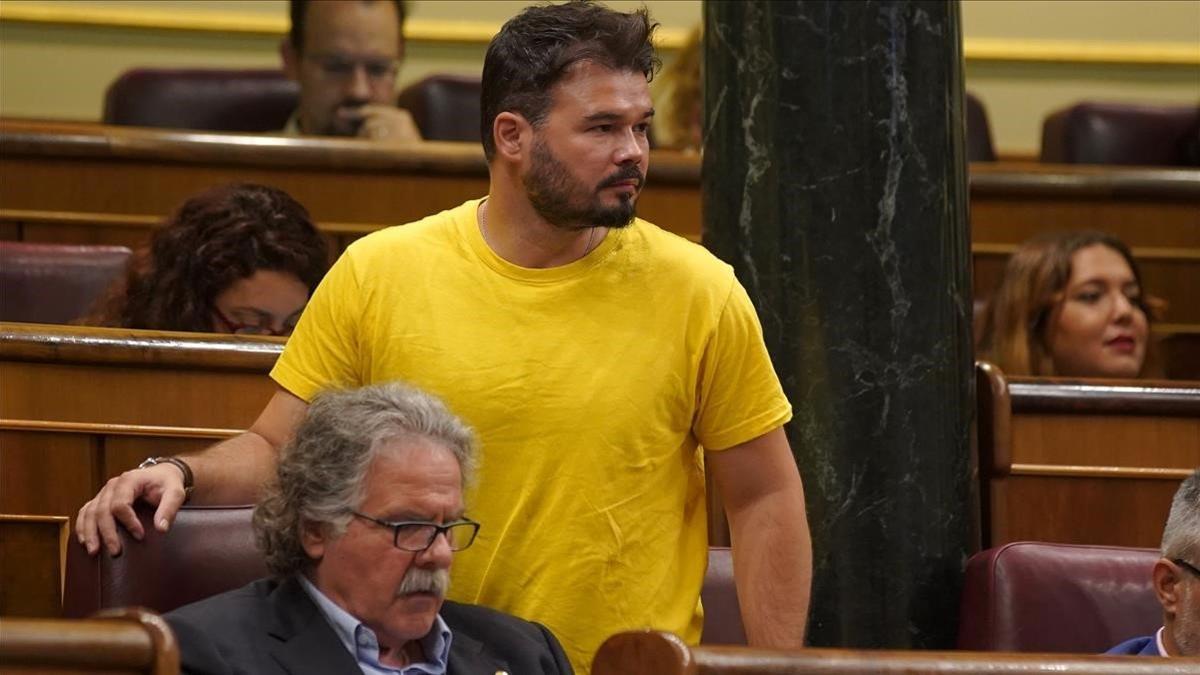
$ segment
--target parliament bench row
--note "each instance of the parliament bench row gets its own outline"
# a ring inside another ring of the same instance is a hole
[[[152,526],[154,507],[142,504],[134,508],[146,534],[140,542],[126,537],[123,554],[91,556],[67,534],[68,519],[0,515],[0,573],[4,591],[0,595],[0,615],[86,617],[102,609],[138,605],[161,613],[236,588],[266,575],[266,565],[256,546],[249,506],[184,506],[165,535]],[[985,550],[971,557],[966,565],[958,624],[958,649],[987,651],[1099,653],[1118,642],[1154,631],[1161,619],[1161,611],[1151,585],[1152,571],[1159,554],[1155,549],[1022,542]],[[702,644],[746,644],[733,570],[733,549],[710,546],[701,596],[705,610]],[[1072,622],[1062,623],[1062,613],[1078,614]]]
[[[0,239],[46,243],[142,245],[164,217],[189,197],[212,185],[237,181],[259,182],[286,190],[307,207],[337,253],[355,239],[384,226],[411,222],[487,193],[487,166],[477,145],[460,143],[429,143],[407,148],[384,148],[360,141],[181,132],[75,123],[53,123],[3,119],[0,128]],[[1200,170],[1099,167],[1024,163],[972,164],[969,171],[971,239],[976,277],[975,297],[984,297],[993,287],[1004,259],[1022,242],[1041,231],[1092,228],[1108,231],[1132,246],[1146,268],[1147,286],[1172,301],[1163,320],[1175,324],[1200,324],[1200,304],[1185,292],[1200,276]],[[656,150],[651,156],[648,185],[639,202],[639,214],[668,230],[699,242],[703,224],[701,165],[697,156]]]
[[[766,653],[720,648],[710,654],[734,658],[748,673],[772,663],[797,668],[809,657],[832,658],[833,673],[852,672],[878,660],[877,668],[908,667],[924,673],[931,663],[955,663],[971,672],[989,663],[1006,663],[1005,672],[1018,672],[1039,660],[1047,666],[1075,660],[1049,653],[1093,654],[1129,637],[1149,633],[1157,627],[1162,614],[1150,585],[1151,569],[1158,555],[1154,550],[1024,543],[1003,546],[972,557],[966,568],[958,644],[965,652],[812,651],[802,654]],[[250,507],[184,507],[168,536],[151,528],[152,508],[140,508],[138,514],[148,534],[143,542],[128,542],[124,556],[91,558],[75,543],[69,547],[65,616],[89,616],[101,608],[135,605],[165,612],[192,601],[236,587],[266,572],[255,550],[250,524]],[[717,645],[744,645],[729,549],[711,548],[703,593],[706,618],[700,650],[711,650]],[[598,653],[596,663],[616,658],[610,665],[623,664],[616,672],[682,672],[657,659],[679,657],[678,650],[650,649],[659,655],[646,663],[622,649],[616,656],[609,645]],[[27,614],[29,607],[2,605],[0,615]],[[0,553],[14,545],[5,535]],[[1074,622],[1060,621],[1063,614],[1075,616]],[[4,578],[9,588],[21,578]],[[1083,663],[1103,664],[1088,656]],[[43,636],[41,648],[51,643]],[[1019,670],[1007,670],[1015,662]]]
[[[817,649],[787,651],[711,646],[688,647],[674,635],[651,632],[620,633],[606,641],[593,661],[592,672],[596,675],[856,675],[873,672],[879,675],[986,675],[1002,672],[1014,675],[1053,672],[1065,675],[1163,675],[1195,672],[1196,664],[1173,659],[1154,659],[1076,655],[1004,654],[971,652]],[[148,675],[177,675],[180,671],[180,653],[171,630],[155,613],[130,610],[132,616],[49,620],[0,618],[0,658],[8,668],[32,675],[39,673],[140,673]]]
[[[0,377],[5,389],[0,404],[0,512],[70,516],[113,475],[133,467],[146,456],[193,452],[248,428],[276,390],[267,374],[283,347],[282,339],[0,323]],[[977,376],[978,480],[983,548],[1021,539],[1134,546],[1156,546],[1175,485],[1200,464],[1200,383],[1173,381],[1078,382],[1005,377],[992,366],[980,365]],[[729,543],[715,503],[710,509],[710,542],[720,545]]]

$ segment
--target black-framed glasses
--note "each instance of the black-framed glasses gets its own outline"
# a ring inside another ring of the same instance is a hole
[[[280,336],[287,337],[293,332],[298,317],[289,318],[278,330],[268,323],[254,324],[243,323],[235,321],[214,305],[213,310],[217,318],[228,328],[230,333],[241,335]],[[264,321],[268,322],[271,320],[269,316],[263,315]]]
[[[352,510],[353,515],[393,530],[395,548],[410,552],[423,552],[431,546],[439,534],[444,534],[451,550],[456,552],[468,548],[474,541],[481,524],[469,519],[462,519],[448,523],[440,524],[424,521],[411,521],[389,522]]]
[[[1174,564],[1187,570],[1195,576],[1200,577],[1200,569],[1184,560],[1180,558],[1172,559]]]

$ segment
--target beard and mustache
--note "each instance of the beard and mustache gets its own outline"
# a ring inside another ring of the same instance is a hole
[[[630,225],[635,217],[636,199],[644,183],[644,176],[636,164],[626,164],[600,182],[589,195],[581,200],[578,195],[585,189],[571,174],[565,163],[558,159],[541,139],[536,139],[532,147],[531,168],[522,181],[531,204],[543,219],[556,226],[566,229],[584,229],[596,227],[621,228]],[[630,180],[636,180],[636,188],[633,195],[621,195],[616,206],[603,206],[596,197],[598,191]]]

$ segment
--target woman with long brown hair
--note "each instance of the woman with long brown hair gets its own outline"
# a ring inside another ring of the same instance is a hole
[[[91,317],[84,321],[88,324],[162,330],[269,335],[288,335],[328,267],[328,248],[303,207],[281,190],[256,184],[235,184],[211,189],[186,201],[153,238],[148,248],[138,251],[129,264],[125,278],[116,283]]]
[[[1145,362],[1151,311],[1143,290],[1140,271],[1128,247],[1117,238],[1094,230],[1045,234],[1024,243],[1008,261],[1004,274],[985,312],[978,352],[980,358],[994,362],[1008,375],[1130,378],[1140,376]]]

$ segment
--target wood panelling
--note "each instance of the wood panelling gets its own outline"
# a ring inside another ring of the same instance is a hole
[[[0,401],[0,418],[10,419],[232,429],[248,428],[277,388],[267,375],[282,348],[283,340],[134,330],[0,323],[0,381],[5,385]]]
[[[160,219],[201,188],[234,180],[261,182],[285,189],[307,206],[316,221],[360,230],[410,222],[487,192],[487,166],[476,144],[428,143],[410,148],[388,149],[363,141],[184,132],[76,123],[44,123],[9,119],[0,121],[0,207],[7,210],[118,214],[123,217]],[[997,163],[971,165],[970,201],[974,243],[1016,244],[1048,228],[1097,228],[1112,231],[1132,246],[1200,248],[1200,170]],[[666,151],[653,151],[646,190],[639,204],[639,214],[664,228],[697,239],[701,228],[700,165],[697,156]]]
[[[1182,476],[1154,478],[1100,478],[1081,476],[1025,475],[1015,472],[1010,476],[997,478],[990,483],[991,509],[990,547],[1016,541],[1035,541],[1156,548],[1161,544],[1163,529],[1173,496],[1179,485]]]
[[[13,514],[72,515],[96,492],[106,477],[100,471],[101,439],[94,435],[30,431],[0,426],[0,511]]]
[[[1019,540],[1149,547],[1158,546],[1172,496],[1183,478],[1200,466],[1200,382],[1081,380],[1007,378],[991,364],[977,365],[977,426],[985,548]]]
[[[1038,413],[1026,414],[1019,413],[1013,416],[1012,447],[1013,464],[1041,464],[1143,468],[1176,468],[1190,471],[1200,466],[1200,417],[1176,417],[1135,415]],[[1193,390],[1198,398],[1196,406],[1200,406],[1200,388]]]
[[[134,330],[0,323],[0,503],[0,513],[74,515],[108,478],[136,466],[144,457],[195,452],[250,426],[277,388],[267,375],[282,348],[282,340]]]
[[[304,204],[318,223],[339,223],[358,232],[414,221],[487,193],[487,167],[478,144],[424,143],[417,147],[396,149],[358,140],[294,138],[113,127],[90,124],[2,121],[0,132],[0,208],[21,210],[94,213],[161,218],[204,187],[236,181],[256,182],[280,187]],[[655,151],[647,190],[640,201],[640,214],[670,230],[698,236],[701,224],[698,185],[699,166],[695,158],[678,153]],[[347,242],[357,234],[345,232]]]
[[[0,511],[11,513],[74,516],[87,500],[92,498],[109,478],[136,467],[145,457],[197,452],[241,430],[194,429],[154,426],[45,422],[0,418],[0,464],[4,465],[0,478]]]
[[[55,617],[60,616],[66,546],[69,527],[67,517],[17,515],[0,513],[0,616]]]

